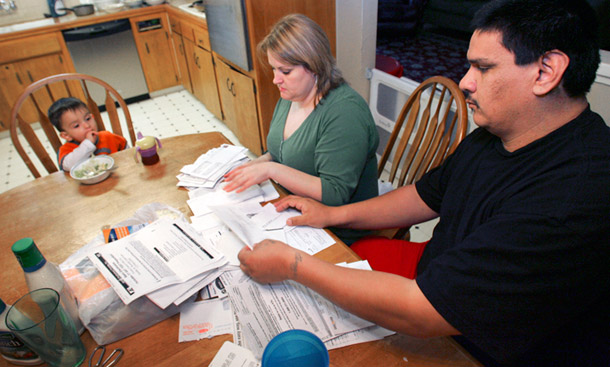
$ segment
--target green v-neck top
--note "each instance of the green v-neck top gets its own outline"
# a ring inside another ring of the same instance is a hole
[[[286,120],[292,102],[281,98],[275,108],[267,138],[267,147],[274,161],[299,170],[308,174],[320,177],[322,188],[322,203],[331,206],[337,206],[369,199],[378,195],[376,150],[379,143],[379,139],[373,117],[365,100],[353,89],[345,83],[331,91],[319,103],[298,129],[287,140],[282,139]]]

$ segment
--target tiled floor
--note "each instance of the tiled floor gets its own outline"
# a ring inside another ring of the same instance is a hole
[[[141,131],[143,135],[150,135],[162,138],[185,134],[214,131],[220,131],[236,145],[241,145],[233,133],[227,128],[225,124],[216,118],[197,100],[189,92],[183,90],[129,105],[129,109],[136,133]],[[14,148],[9,135],[7,131],[0,133],[0,193],[34,179],[32,175]],[[42,169],[38,169],[41,173],[46,171]],[[50,144],[46,149],[51,151]]]

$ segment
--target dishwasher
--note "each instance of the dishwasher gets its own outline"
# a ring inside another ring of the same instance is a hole
[[[137,51],[130,24],[129,19],[120,19],[113,21],[69,29],[62,31],[68,49],[72,58],[76,72],[94,76],[106,82],[116,89],[128,104],[150,98],[144,75]],[[96,89],[96,85],[90,91],[93,98],[99,104],[103,104],[105,94],[102,88]]]

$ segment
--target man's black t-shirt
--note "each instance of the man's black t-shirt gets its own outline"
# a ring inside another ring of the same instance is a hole
[[[528,365],[565,365],[577,360],[579,365],[595,366],[610,355],[608,333],[610,329],[608,297],[610,282],[610,130],[598,115],[586,109],[579,117],[546,136],[514,152],[505,151],[500,139],[483,129],[477,129],[466,138],[444,164],[423,177],[416,185],[418,193],[428,206],[440,214],[440,220],[418,266],[417,285],[437,311],[467,339],[502,365],[537,362]]]

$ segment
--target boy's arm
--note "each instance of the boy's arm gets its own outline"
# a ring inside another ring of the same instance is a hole
[[[69,172],[73,166],[80,162],[91,155],[96,149],[96,145],[89,140],[85,139],[77,147],[70,151],[68,144],[64,144],[60,149],[59,156],[59,162],[61,167],[64,171]]]

